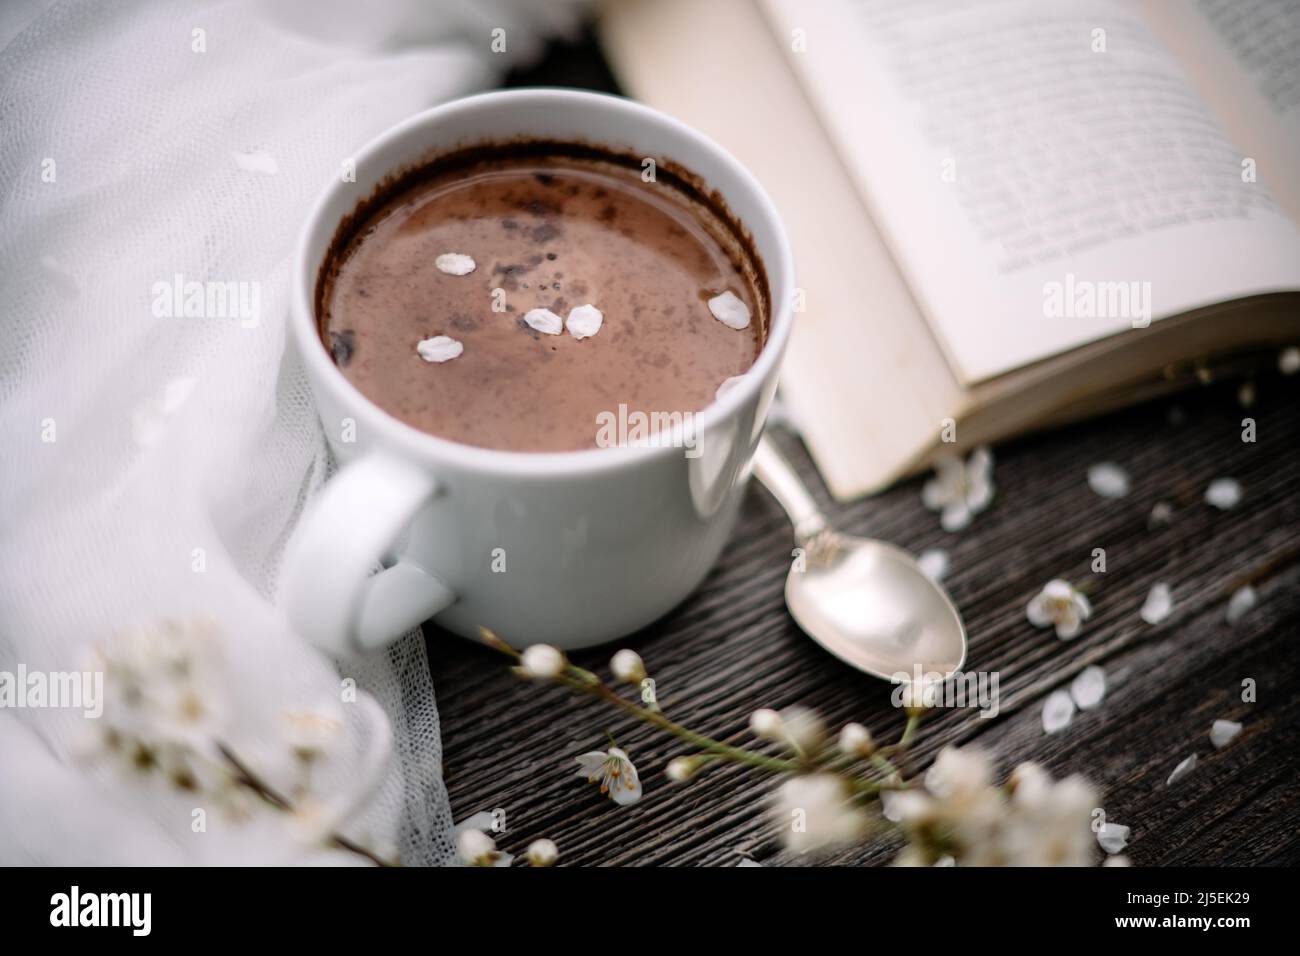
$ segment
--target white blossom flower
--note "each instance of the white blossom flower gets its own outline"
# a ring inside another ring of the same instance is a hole
[[[1030,602],[1027,608],[1027,616],[1031,623],[1040,628],[1054,626],[1058,638],[1069,640],[1077,635],[1082,625],[1092,614],[1091,604],[1085,596],[1068,582],[1060,579],[1053,579]]]
[[[324,801],[311,795],[305,795],[298,798],[288,815],[286,825],[289,834],[305,846],[318,845],[327,840],[337,822],[335,810]]]
[[[749,726],[752,733],[762,739],[779,739],[785,730],[780,714],[770,708],[763,708],[753,712],[750,717]]]
[[[1042,722],[1045,733],[1051,734],[1063,729],[1071,723],[1075,712],[1075,704],[1069,692],[1062,690],[1057,690],[1050,694],[1045,701],[1042,713]]]
[[[1093,788],[1077,776],[1055,782],[1041,766],[1029,763],[1018,766],[1003,789],[992,784],[993,766],[989,756],[974,748],[961,749],[946,747],[925,777],[925,789],[891,793],[883,808],[886,818],[895,819],[909,838],[909,845],[895,861],[896,865],[1021,866],[1089,865],[1096,860],[1089,818],[1097,799]]]
[[[843,778],[830,772],[790,777],[779,789],[774,813],[777,825],[787,848],[798,853],[822,850],[859,840],[866,830],[867,818],[864,812],[852,804]]]
[[[1236,624],[1242,617],[1257,605],[1257,595],[1255,589],[1250,585],[1246,585],[1233,592],[1227,606],[1226,617],[1228,624]]]
[[[637,653],[629,649],[622,649],[613,655],[611,662],[611,669],[615,677],[620,681],[631,684],[639,684],[647,676],[643,661]]]
[[[991,785],[992,767],[986,754],[975,748],[960,748],[948,746],[942,750],[926,773],[924,778],[926,790],[931,794],[942,799],[952,799],[966,796]]]
[[[796,750],[803,753],[814,753],[826,742],[826,727],[821,718],[811,709],[798,705],[794,705],[783,709],[780,713],[783,730],[782,738]]]
[[[1198,759],[1196,755],[1192,754],[1179,763],[1167,779],[1167,786],[1171,786],[1177,783],[1189,775],[1197,767]]]
[[[1291,346],[1284,349],[1279,353],[1278,360],[1279,369],[1283,375],[1291,376],[1300,370],[1300,347],[1295,346]]]
[[[1107,854],[1116,854],[1122,851],[1128,844],[1128,839],[1131,833],[1131,827],[1110,822],[1106,822],[1096,833],[1097,842]]]
[[[343,729],[342,721],[318,711],[293,711],[282,714],[287,743],[294,754],[305,763],[313,761],[324,756],[340,742]]]
[[[931,810],[932,800],[925,794],[917,790],[897,791],[887,790],[880,794],[882,814],[886,820],[899,824],[904,821],[915,822],[925,818]]]
[[[1173,603],[1170,588],[1166,583],[1157,583],[1151,588],[1140,611],[1140,616],[1147,624],[1155,625],[1166,619],[1172,611]]]
[[[1112,462],[1104,462],[1089,467],[1087,474],[1087,481],[1090,488],[1101,497],[1113,499],[1126,496],[1130,489],[1130,480],[1128,474],[1123,468]]]
[[[999,834],[999,854],[1010,866],[1088,866],[1096,862],[1090,818],[1098,800],[1095,789],[1080,776],[1074,775],[1055,781],[1038,764],[1029,763],[1018,766],[1009,779],[1010,805]]]
[[[1086,668],[1078,674],[1072,682],[1070,688],[1070,695],[1075,705],[1081,710],[1090,710],[1100,705],[1106,693],[1106,681],[1104,669],[1095,665]]]
[[[948,572],[950,562],[948,553],[942,549],[928,549],[920,554],[917,559],[917,563],[923,574],[936,583],[941,582]]]
[[[187,620],[165,620],[123,631],[95,649],[92,669],[104,672],[104,723],[115,740],[138,753],[147,752],[153,759],[164,749],[177,758],[192,750],[208,755],[227,726],[229,694],[222,641],[215,622],[204,617]]]
[[[1211,742],[1217,750],[1227,746],[1244,728],[1241,723],[1228,720],[1218,719],[1213,722],[1210,734]]]
[[[1242,486],[1236,479],[1228,478],[1215,479],[1207,488],[1204,497],[1205,502],[1221,510],[1228,510],[1236,506],[1242,498]]]
[[[926,508],[940,513],[942,529],[951,532],[962,530],[970,524],[974,516],[987,508],[992,501],[994,492],[992,477],[992,454],[988,448],[982,446],[975,449],[965,462],[958,456],[942,458],[935,463],[935,476],[924,484],[922,491],[922,500]]]
[[[853,757],[864,757],[869,756],[875,751],[875,744],[869,729],[859,723],[851,722],[843,726],[838,739],[838,746],[841,753],[846,756]]]
[[[554,865],[558,859],[558,847],[551,839],[539,839],[532,842],[526,850],[526,858],[530,866],[537,867],[549,867]]]
[[[600,783],[601,794],[607,794],[617,805],[624,806],[635,804],[642,795],[642,786],[635,767],[622,749],[613,746],[606,752],[592,751],[575,758],[580,768],[578,774],[590,783]]]
[[[562,673],[567,662],[563,653],[553,646],[544,644],[535,644],[525,649],[521,656],[520,663],[525,674],[536,679],[553,679]]]

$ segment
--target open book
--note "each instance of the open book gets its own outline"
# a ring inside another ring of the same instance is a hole
[[[1250,365],[1300,337],[1300,6],[1297,0],[981,0],[614,0],[603,11],[599,30],[608,57],[627,93],[701,128],[749,166],[777,202],[791,234],[798,276],[795,328],[782,377],[782,391],[832,492],[841,499],[871,492],[951,451],[1106,410]]]

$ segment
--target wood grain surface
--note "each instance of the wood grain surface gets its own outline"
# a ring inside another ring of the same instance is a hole
[[[1300,650],[1300,377],[1260,376],[1255,407],[1239,406],[1236,383],[1226,383],[995,449],[996,501],[964,533],[947,534],[921,503],[919,478],[845,507],[832,504],[796,436],[778,429],[773,434],[835,523],[848,532],[883,538],[913,552],[941,546],[952,558],[946,583],[971,635],[967,669],[999,673],[1001,707],[993,719],[957,708],[930,711],[909,760],[918,771],[946,744],[979,745],[995,755],[1002,775],[1022,760],[1042,761],[1055,775],[1082,773],[1098,786],[1109,819],[1133,828],[1129,856],[1138,866],[1300,864]],[[747,857],[769,864],[799,864],[781,848],[766,813],[776,779],[759,770],[724,764],[683,785],[671,785],[661,771],[669,758],[688,751],[672,738],[564,689],[525,683],[509,673],[502,656],[429,627],[426,632],[442,724],[445,778],[457,820],[483,809],[505,810],[507,830],[497,842],[514,853],[542,835],[557,841],[565,865],[736,865]],[[891,685],[865,677],[836,660],[803,635],[784,609],[782,590],[793,542],[790,527],[775,502],[756,484],[749,489],[732,542],[702,588],[669,616],[623,642],[644,657],[666,712],[681,723],[729,742],[752,743],[745,727],[751,710],[800,703],[815,707],[834,727],[855,719],[889,742],[901,732],[902,714],[890,704]],[[1095,613],[1076,640],[1065,642],[1028,624],[1025,604],[1054,576],[1089,582]],[[574,755],[607,746],[606,729],[634,757],[646,788],[641,802],[618,808],[577,776]],[[1110,688],[1103,704],[1049,737],[1040,724],[1044,699],[1091,663],[1104,667]],[[589,38],[561,48],[514,83],[555,82],[609,88],[610,80]],[[1119,463],[1133,478],[1128,497],[1107,501],[1088,489],[1086,469],[1104,460]],[[887,864],[901,844],[886,835],[828,858],[839,864]],[[1168,583],[1175,602],[1171,616],[1154,626],[1142,622],[1138,610],[1155,582]],[[1207,484],[1221,476],[1240,480],[1245,494],[1237,508],[1221,512],[1202,501]],[[1228,595],[1247,582],[1256,587],[1260,603],[1234,626],[1224,620]],[[1218,718],[1241,721],[1245,730],[1228,747],[1215,752],[1207,733]],[[611,648],[574,655],[577,662],[607,675]],[[1173,787],[1165,783],[1176,764],[1195,753],[1198,767]],[[1159,500],[1174,508],[1168,525],[1153,526],[1148,517]],[[1093,548],[1106,549],[1107,573],[1090,572]],[[1257,442],[1240,440],[1245,416],[1257,420]],[[1241,699],[1245,679],[1256,683],[1256,702]],[[502,636],[526,645],[525,634]]]

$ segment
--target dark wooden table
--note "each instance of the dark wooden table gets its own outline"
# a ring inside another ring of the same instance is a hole
[[[932,710],[922,727],[910,769],[922,769],[945,744],[978,745],[994,754],[1003,775],[1024,759],[1042,762],[1057,776],[1081,772],[1100,788],[1108,818],[1133,828],[1129,856],[1137,866],[1300,863],[1300,646],[1300,376],[1260,375],[1254,408],[1240,408],[1236,383],[1216,383],[1180,397],[996,448],[996,502],[961,534],[946,534],[921,503],[919,477],[876,497],[840,507],[830,502],[798,438],[781,430],[774,435],[834,520],[846,531],[886,539],[912,551],[942,546],[952,557],[947,585],[969,628],[968,669],[1000,673],[1001,711],[985,720],[972,709]],[[793,863],[773,835],[764,810],[775,780],[760,771],[725,764],[681,787],[661,775],[666,760],[685,751],[676,740],[562,689],[525,683],[510,674],[499,655],[429,628],[427,635],[442,724],[445,778],[457,820],[482,809],[504,809],[508,830],[497,842],[515,853],[541,835],[556,840],[565,864],[736,865],[746,856],[770,864]],[[755,484],[746,496],[735,537],[701,590],[666,618],[623,642],[645,658],[666,711],[689,726],[730,742],[749,742],[746,723],[754,708],[802,703],[816,708],[834,727],[856,719],[888,742],[901,732],[901,714],[890,704],[891,687],[842,665],[803,635],[784,609],[782,591],[792,544],[790,527],[774,501]],[[1076,640],[1067,643],[1027,623],[1025,605],[1054,576],[1091,583],[1095,613]],[[608,728],[641,770],[646,794],[633,808],[618,808],[575,775],[574,755],[605,746]],[[1092,663],[1105,668],[1110,688],[1101,708],[1078,714],[1068,729],[1048,737],[1040,724],[1044,699]],[[609,87],[613,84],[588,37],[511,81]],[[1131,473],[1132,491],[1123,499],[1103,500],[1085,482],[1089,465],[1113,460]],[[1138,612],[1151,586],[1162,580],[1173,588],[1174,612],[1157,626],[1144,624]],[[839,853],[829,863],[886,864],[901,846],[888,838]],[[1204,488],[1219,476],[1239,479],[1245,498],[1225,513],[1203,503]],[[1259,605],[1233,626],[1224,621],[1228,595],[1247,582],[1259,593]],[[1242,734],[1222,752],[1213,750],[1207,732],[1219,717],[1244,723]],[[612,648],[575,654],[576,662],[605,673]],[[1200,765],[1174,787],[1165,780],[1182,758],[1195,753]],[[1157,500],[1173,505],[1170,523],[1152,527],[1148,517]],[[1241,420],[1257,420],[1258,442],[1243,444]],[[1092,551],[1106,549],[1107,573],[1091,573]],[[1242,700],[1246,679],[1256,683],[1256,702]]]

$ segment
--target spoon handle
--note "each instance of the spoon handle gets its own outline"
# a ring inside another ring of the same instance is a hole
[[[760,439],[753,461],[753,471],[757,478],[777,500],[792,522],[797,540],[804,541],[827,529],[827,522],[793,468],[767,436]]]

